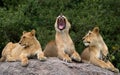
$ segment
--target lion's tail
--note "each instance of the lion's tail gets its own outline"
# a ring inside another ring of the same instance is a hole
[[[6,59],[7,58],[3,56],[0,58],[0,62],[4,62]]]

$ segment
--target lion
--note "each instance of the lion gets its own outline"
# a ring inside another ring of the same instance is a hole
[[[71,27],[71,26],[68,20],[65,16],[61,14],[62,15],[60,15],[56,18],[55,27],[56,32],[55,36],[55,40],[50,41],[46,46],[44,50],[44,53],[46,57],[57,57],[64,61],[68,62],[72,62],[72,59],[79,62],[80,60],[81,62],[81,58],[77,52],[76,52],[74,44],[69,34],[69,30]]]
[[[27,66],[28,64],[28,57],[34,57],[32,56],[37,55],[37,59],[42,60],[46,60],[46,56],[45,58],[43,51],[42,53],[42,49],[41,46],[39,42],[35,36],[35,30],[30,31],[32,32],[23,32],[23,36],[22,34],[20,41],[18,43],[14,43],[10,42],[6,45],[2,52],[2,56],[0,60],[1,61],[21,61],[21,65],[23,66]]]
[[[81,55],[82,62],[89,63],[93,64],[102,68],[104,68],[115,72],[119,72],[119,70],[113,66],[113,64],[108,60],[105,61],[104,58],[108,56],[106,55],[110,52],[108,52],[108,48],[105,43],[102,37],[99,32],[99,27],[95,27],[93,30],[88,32],[83,38],[83,42],[87,48],[85,48]]]

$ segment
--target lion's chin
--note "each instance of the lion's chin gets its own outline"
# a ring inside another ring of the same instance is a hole
[[[30,46],[26,44],[19,44],[24,48],[26,48]]]
[[[84,42],[84,45],[88,47],[90,44],[91,43]]]

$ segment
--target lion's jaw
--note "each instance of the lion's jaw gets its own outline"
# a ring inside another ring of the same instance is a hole
[[[59,15],[56,20],[55,25],[56,32],[57,31],[61,32],[62,31],[66,31],[67,30],[68,31],[71,26],[67,19],[64,15]]]
[[[85,46],[89,46],[91,44],[88,42],[83,42]]]

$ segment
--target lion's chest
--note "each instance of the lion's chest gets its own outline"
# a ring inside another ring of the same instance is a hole
[[[23,52],[27,54],[28,57],[34,56],[41,50],[39,48],[35,48],[34,46],[32,47],[27,49],[23,51]]]
[[[98,58],[101,58],[101,53],[99,49],[97,49],[93,52],[95,52],[95,56]]]
[[[69,55],[73,53],[74,47],[73,42],[69,35],[62,35],[60,39],[59,38],[60,43],[57,45],[61,45],[65,53],[69,54]]]

